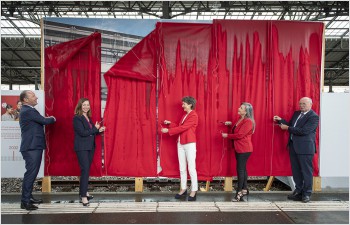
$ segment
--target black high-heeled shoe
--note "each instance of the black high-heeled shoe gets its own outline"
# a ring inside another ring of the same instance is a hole
[[[242,189],[242,193],[244,196],[249,195],[249,190],[247,189]]]
[[[82,203],[83,206],[86,207],[90,205],[89,201],[86,203],[85,204],[82,200],[82,197],[80,197],[80,199],[79,203]]]
[[[197,191],[196,193],[193,197],[189,195],[188,197],[188,201],[196,201],[196,199]]]
[[[88,195],[90,196],[86,196],[88,201],[89,201],[95,197],[92,195]],[[81,200],[81,195],[79,195],[79,196]],[[81,203],[81,202],[80,201],[80,203]]]
[[[82,204],[85,208],[86,207],[90,206],[90,203],[89,202],[85,203],[82,202]]]
[[[243,193],[240,191],[241,192],[237,192],[233,200],[231,201],[235,202],[244,201],[243,197],[244,197]]]
[[[89,201],[95,197],[91,195],[91,197],[90,196],[86,196],[87,200]],[[79,195],[79,203],[83,203],[82,199],[81,199],[81,196]],[[90,198],[89,197],[90,197]],[[92,198],[91,198],[92,197]]]
[[[177,194],[175,195],[175,199],[185,198],[187,195],[187,189],[185,192],[181,194]]]

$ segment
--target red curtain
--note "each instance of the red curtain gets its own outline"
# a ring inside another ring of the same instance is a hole
[[[45,153],[45,168],[44,172],[45,176],[76,176],[80,175],[80,170],[76,155],[74,151],[74,140],[73,119],[75,106],[80,98],[87,97],[90,101],[93,122],[101,120],[101,96],[100,92],[101,84],[101,56],[100,52],[101,42],[101,33],[94,33],[87,37],[59,44],[45,48],[45,100],[46,114],[56,116],[56,122],[51,126],[46,127],[47,149]],[[102,173],[101,138],[98,134],[96,141],[96,148],[90,175],[94,176],[101,176]]]
[[[197,168],[199,180],[207,180],[215,176],[227,176],[236,175],[234,154],[229,141],[222,139],[221,132],[229,131],[221,122],[228,120],[233,121],[237,120],[237,109],[243,101],[252,103],[255,111],[256,130],[253,136],[254,151],[248,162],[248,172],[250,176],[286,176],[291,175],[288,152],[286,148],[288,133],[275,126],[272,119],[275,114],[289,120],[294,110],[298,110],[298,100],[304,96],[309,96],[314,100],[313,109],[319,114],[320,79],[322,52],[323,23],[276,21],[242,21],[214,20],[213,24],[175,23],[157,23],[156,29],[118,62],[105,76],[109,90],[105,115],[105,119],[109,126],[106,132],[106,175],[139,176],[156,176],[156,157],[160,156],[160,176],[179,177],[176,144],[176,137],[160,134],[161,122],[166,119],[178,123],[182,115],[181,100],[183,96],[190,95],[196,98],[198,102],[196,110],[199,116],[199,125],[197,129]],[[314,159],[314,175],[318,175],[318,153]]]
[[[214,20],[213,28],[216,36],[218,65],[218,73],[223,79],[227,80],[226,84],[228,88],[226,97],[227,107],[221,120],[237,121],[238,117],[238,109],[242,102],[250,102],[253,106],[256,125],[252,140],[254,148],[253,153],[249,159],[247,169],[250,176],[263,175],[270,175],[269,171],[271,151],[272,124],[270,107],[269,92],[272,87],[268,85],[269,73],[269,52],[268,21],[246,21]],[[230,140],[225,140],[225,145],[227,145],[231,154],[227,160],[229,161],[227,169],[219,175],[225,176],[236,175],[236,166],[235,157],[231,150],[232,145]],[[228,129],[223,127],[226,133]],[[212,165],[215,166],[215,161]]]
[[[145,82],[136,80],[117,77],[112,77],[105,73],[105,78],[108,88],[108,92],[106,108],[104,116],[104,120],[107,127],[105,134],[105,175],[112,176],[133,176],[137,177],[144,176],[156,176],[157,172],[157,160],[156,143],[155,104],[155,83]]]
[[[202,180],[211,179],[212,175],[211,168],[211,159],[215,149],[220,151],[220,142],[216,118],[217,114],[217,106],[223,107],[216,102],[218,93],[220,88],[217,82],[217,75],[215,72],[215,62],[211,51],[212,47],[212,24],[170,23],[158,23],[156,29],[158,30],[159,60],[159,94],[158,98],[159,104],[159,121],[158,132],[162,122],[166,119],[178,124],[184,112],[182,108],[182,97],[187,96],[193,96],[197,101],[196,109],[199,119],[197,130],[197,154],[196,159],[198,178]],[[160,176],[173,177],[179,177],[179,170],[176,143],[178,136],[171,137],[167,134],[158,133],[160,137],[160,165],[162,169]]]
[[[108,127],[105,132],[105,175],[116,176],[157,176],[157,170],[156,131],[156,96],[156,52],[155,30],[137,44],[112,67],[104,75],[108,89],[106,108],[104,116],[104,120]]]
[[[322,50],[322,46],[324,23],[306,22],[276,21],[271,21],[271,54],[272,58],[271,67],[271,74],[273,90],[272,96],[273,106],[273,112],[290,121],[293,111],[300,109],[298,103],[300,98],[307,96],[313,100],[313,104],[312,109],[320,116],[320,89]],[[282,154],[287,154],[284,147],[287,142],[288,138],[287,132],[282,132],[278,127],[274,129],[274,149],[272,169],[272,173],[280,175],[291,175],[290,170],[282,170],[282,165],[289,164],[288,156],[281,158]],[[316,139],[317,152],[313,160],[314,166],[314,174],[316,177],[319,173],[318,157],[319,159],[319,133],[317,130]]]

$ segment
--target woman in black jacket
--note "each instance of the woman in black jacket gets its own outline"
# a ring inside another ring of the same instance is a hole
[[[104,131],[106,127],[102,126],[97,121],[94,126],[91,120],[91,113],[89,100],[86,98],[81,98],[78,103],[75,109],[75,115],[73,119],[74,135],[74,149],[77,155],[81,171],[80,184],[80,196],[83,206],[89,206],[89,200],[94,197],[88,194],[88,186],[90,166],[91,166],[93,159],[95,147],[95,135],[100,133]]]

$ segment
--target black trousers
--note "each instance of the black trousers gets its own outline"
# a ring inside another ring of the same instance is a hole
[[[43,151],[42,149],[40,150],[35,150],[25,151],[21,152],[22,156],[25,161],[25,167],[26,171],[24,175],[22,186],[22,192],[21,201],[25,203],[29,203],[32,196],[33,185],[39,171],[42,159],[42,155]]]
[[[314,154],[296,154],[292,142],[289,146],[290,159],[293,178],[293,179],[295,183],[296,192],[301,193],[303,197],[304,196],[311,196],[312,191],[313,177],[313,165],[312,161],[314,156]]]
[[[80,168],[81,173],[80,180],[80,188],[79,193],[81,197],[86,197],[87,195],[88,189],[89,175],[90,169],[93,159],[94,154],[94,150],[86,150],[82,151],[76,151]]]
[[[247,178],[248,178],[246,166],[247,162],[248,159],[252,152],[240,153],[235,152],[236,160],[237,179],[237,189],[236,187],[237,192],[243,191],[241,190],[243,189],[247,190]]]

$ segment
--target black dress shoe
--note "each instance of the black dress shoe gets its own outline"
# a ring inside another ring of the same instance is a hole
[[[177,194],[175,195],[175,199],[185,198],[187,195],[187,189],[185,192],[181,194]]]
[[[38,204],[43,203],[43,200],[41,199],[36,199],[32,197],[30,199],[30,203],[34,204]]]
[[[303,196],[302,198],[302,202],[305,203],[307,203],[311,201],[311,200],[310,196]]]
[[[91,195],[89,195],[88,197],[87,195],[87,200],[89,200],[89,201],[95,197]]]
[[[189,195],[188,197],[188,201],[196,201],[196,198],[197,192],[193,197]]]
[[[293,193],[287,196],[287,197],[289,200],[298,201],[302,201],[302,194],[295,191]]]
[[[31,210],[35,210],[39,208],[31,203],[27,203],[21,202],[21,209]]]

